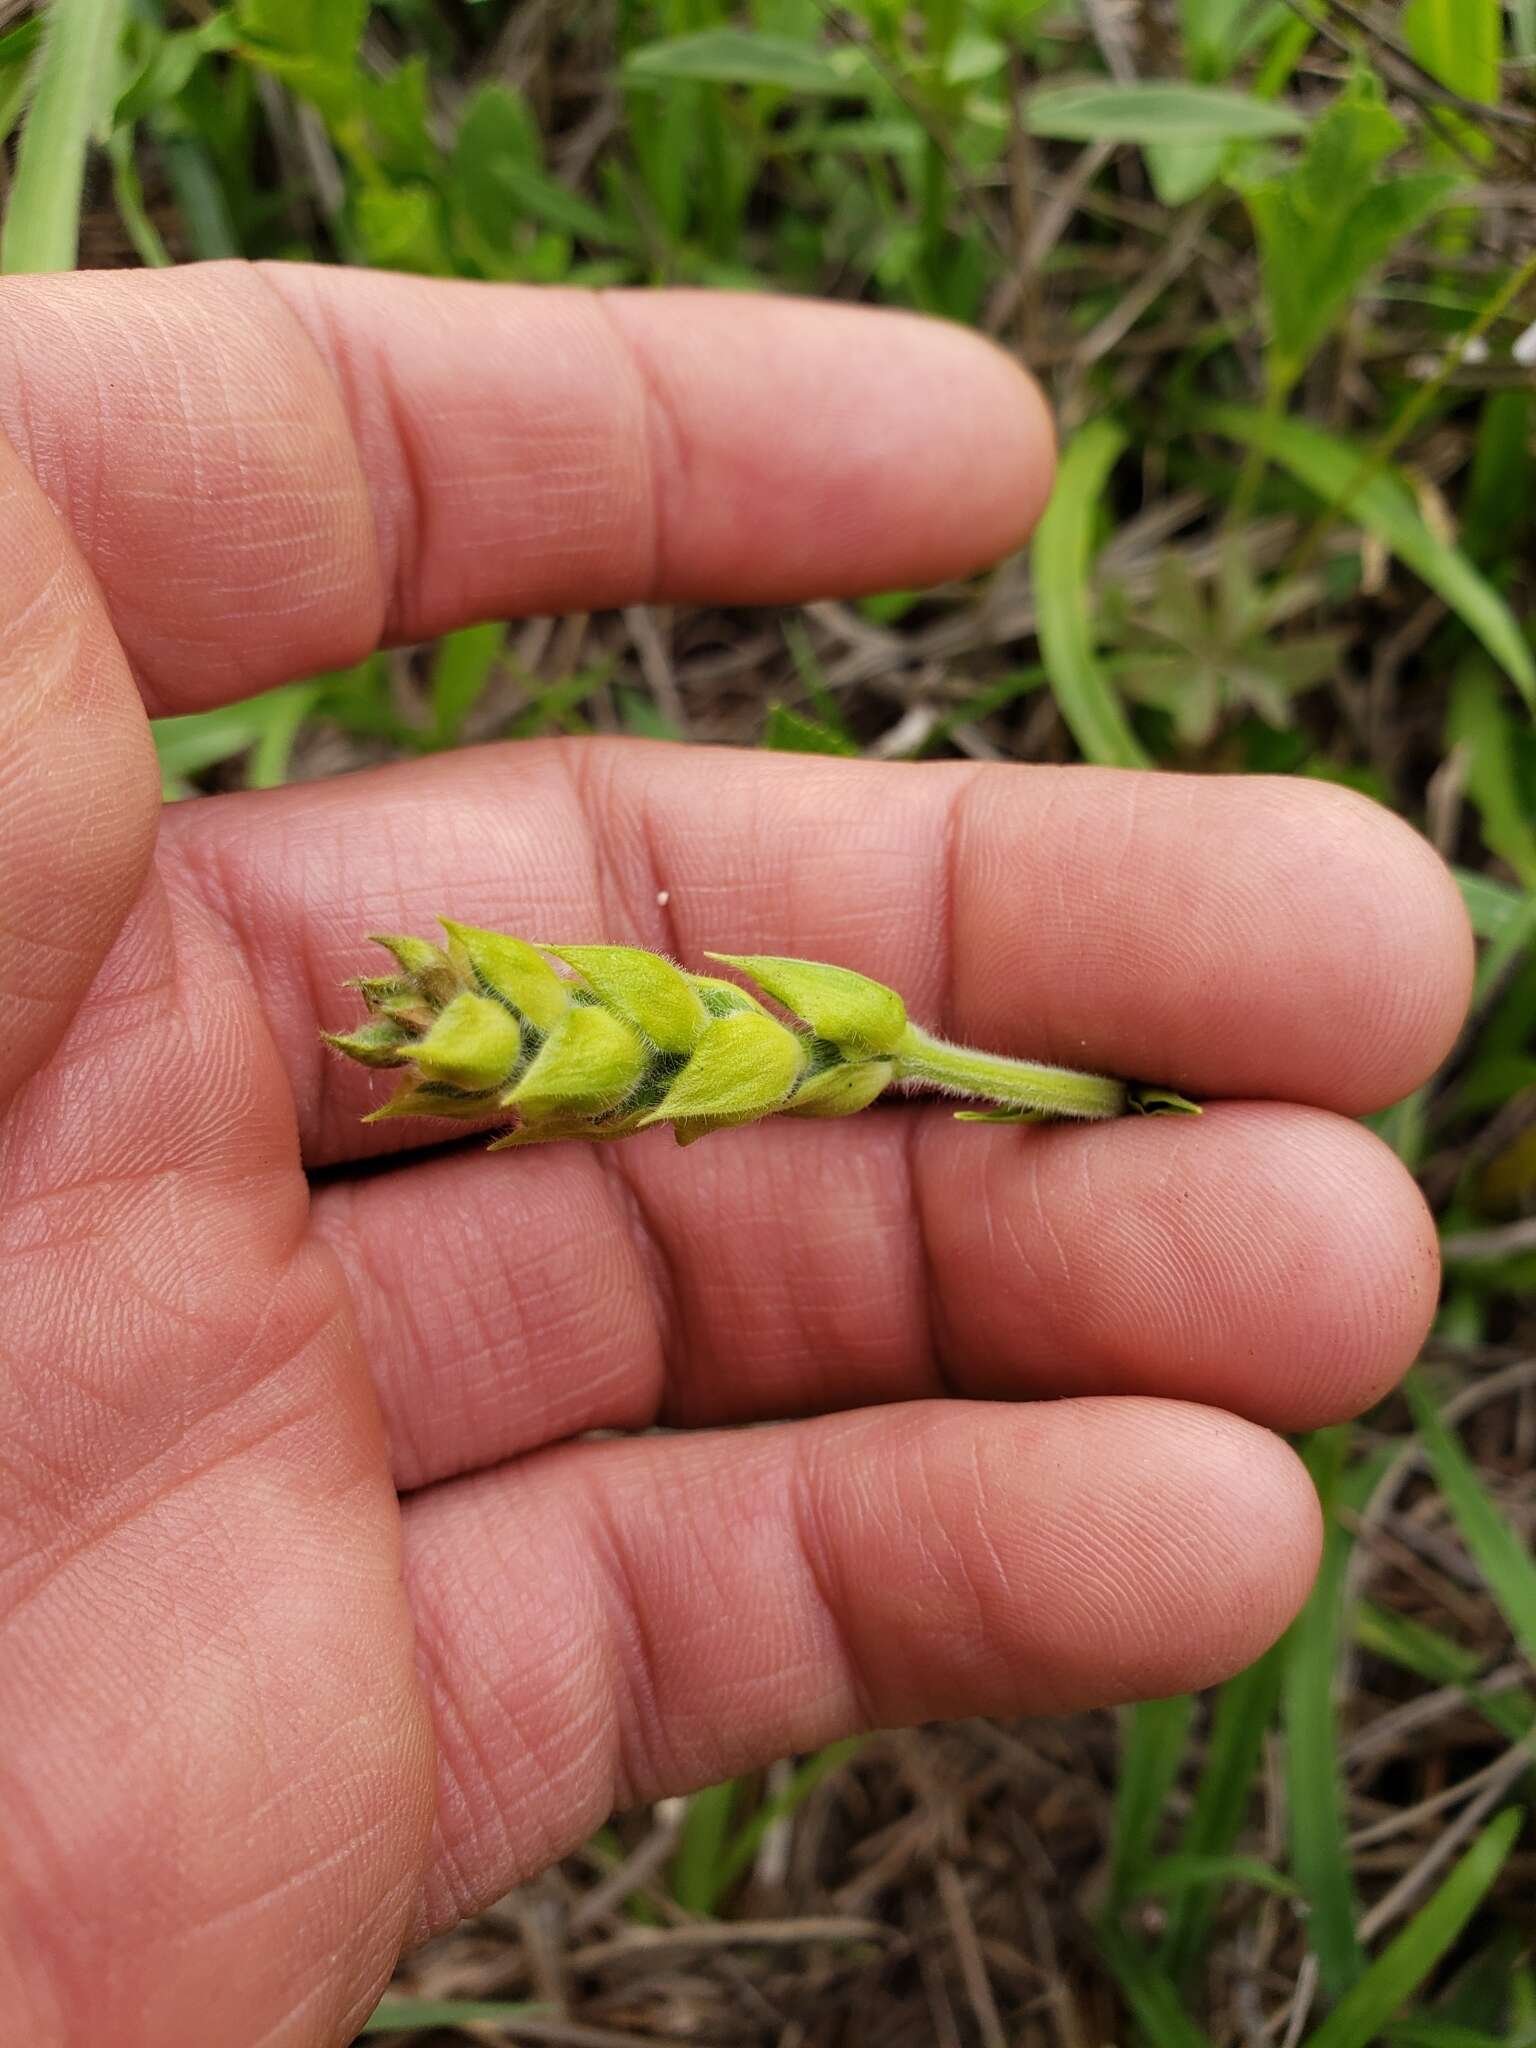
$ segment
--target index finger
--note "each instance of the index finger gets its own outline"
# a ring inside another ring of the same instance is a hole
[[[767,603],[939,582],[987,566],[1023,541],[1050,486],[1053,436],[1039,391],[1008,357],[967,331],[906,315],[725,293],[603,293],[437,281],[300,266],[217,264],[167,272],[15,278],[0,285],[0,423],[75,532],[154,711],[187,711],[359,660],[383,640],[414,641],[480,619],[586,610],[644,601]]]

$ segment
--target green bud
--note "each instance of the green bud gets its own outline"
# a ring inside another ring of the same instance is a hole
[[[649,1057],[646,1047],[630,1026],[601,1007],[569,1007],[553,1028],[522,1078],[500,1100],[531,1121],[554,1119],[566,1121],[599,1115],[619,1105],[635,1088],[645,1073]]]
[[[422,1077],[473,1093],[506,1086],[522,1054],[521,1034],[517,1021],[499,1001],[472,992],[457,995],[437,1018],[428,1034],[414,1045],[413,1060]]]
[[[323,1041],[335,1050],[364,1065],[375,1068],[394,1068],[409,1064],[414,1056],[415,1035],[388,1018],[368,1023],[352,1034],[322,1034]]]
[[[850,970],[814,962],[768,956],[732,956],[714,953],[707,955],[746,974],[769,995],[810,1026],[816,1034],[842,1047],[875,1054],[895,1053],[908,1024],[905,1003],[892,989]]]
[[[498,1113],[498,1097],[495,1091],[465,1091],[437,1083],[422,1083],[408,1076],[390,1100],[362,1120],[371,1124],[406,1116],[482,1121],[495,1118]]]
[[[765,1015],[769,1014],[755,996],[735,982],[689,973],[688,978],[692,986],[698,991],[706,1009],[713,1018],[749,1010]]]
[[[548,947],[544,949],[574,968],[603,1005],[625,1020],[662,1052],[689,1053],[710,1020],[703,1001],[686,974],[667,960],[638,948],[603,946]]]
[[[854,1115],[871,1105],[895,1079],[895,1063],[889,1060],[861,1060],[828,1067],[807,1079],[795,1093],[787,1106],[786,1114],[817,1118],[833,1118]]]
[[[517,938],[481,930],[442,918],[441,922],[449,938],[449,956],[463,981],[476,982],[507,1003],[542,1032],[550,1031],[569,1007],[570,989],[537,949]]]
[[[371,1016],[390,1020],[404,1027],[413,1035],[419,1035],[429,1029],[436,1013],[434,1008],[422,995],[414,982],[402,977],[361,978],[345,985],[361,994]]]
[[[390,952],[404,972],[434,1009],[440,1009],[457,993],[461,984],[453,965],[445,952],[430,942],[412,937],[375,936],[372,941]]]
[[[748,1121],[773,1112],[784,1104],[807,1063],[804,1043],[797,1034],[766,1015],[742,1012],[711,1021],[698,1041],[691,1057],[670,1087],[663,1103],[642,1120],[642,1124],[706,1119],[715,1125]]]

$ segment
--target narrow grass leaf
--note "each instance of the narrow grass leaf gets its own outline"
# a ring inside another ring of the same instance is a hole
[[[6,140],[23,112],[31,93],[34,78],[33,61],[41,40],[42,22],[40,15],[35,17],[0,35],[0,143]]]
[[[124,0],[54,0],[46,16],[30,104],[20,141],[0,243],[0,270],[8,274],[62,272],[75,267],[88,145],[107,108]]]
[[[1404,1392],[1435,1477],[1468,1550],[1525,1656],[1536,1659],[1536,1565],[1522,1537],[1499,1509],[1456,1435],[1447,1428],[1422,1380],[1415,1373],[1405,1382]]]
[[[464,628],[443,638],[434,658],[431,675],[431,696],[434,722],[433,743],[443,748],[458,744],[465,721],[483,696],[505,643],[505,628],[499,623]]]
[[[1325,1993],[1337,1999],[1357,1980],[1364,1962],[1356,1933],[1356,1912],[1339,1767],[1334,1688],[1340,1645],[1344,1576],[1349,1544],[1336,1510],[1349,1440],[1348,1429],[1318,1431],[1305,1453],[1325,1513],[1326,1535],[1322,1567],[1308,1602],[1287,1636],[1282,1695],[1287,1745],[1286,1769],[1292,1867],[1309,1906],[1307,1931]]]
[[[1399,2022],[1385,2029],[1386,2040],[1395,2048],[1529,2048],[1536,2036],[1529,2033],[1514,2032],[1494,2034],[1485,2030],[1445,2021],[1419,2019]]]
[[[1536,713],[1536,658],[1514,614],[1501,595],[1458,548],[1430,530],[1405,486],[1391,471],[1362,476],[1369,453],[1332,434],[1289,417],[1273,417],[1256,410],[1219,403],[1201,408],[1200,422],[1275,461],[1328,505],[1348,498],[1349,517],[1383,543],[1446,602],[1516,684],[1529,707]]]
[[[532,2004],[491,2001],[451,2001],[389,1997],[382,2001],[360,2030],[363,2035],[410,2032],[424,2029],[461,2027],[473,2024],[508,2024],[546,2009]]]
[[[1487,661],[1473,653],[1459,664],[1452,679],[1446,725],[1447,741],[1462,754],[1467,792],[1478,813],[1484,839],[1489,849],[1507,862],[1527,889],[1536,891],[1536,835],[1520,770],[1515,718],[1498,676]]]
[[[1209,1857],[1174,1854],[1148,1863],[1127,1889],[1126,1898],[1169,1898],[1198,1887],[1244,1885],[1282,1896],[1297,1896],[1299,1889],[1294,1882],[1262,1859],[1239,1855]]]
[[[719,1889],[722,1893],[746,1873],[770,1828],[800,1809],[819,1784],[848,1763],[863,1746],[863,1737],[853,1737],[830,1745],[801,1764],[778,1795],[765,1799],[748,1821],[735,1833],[718,1864]]]
[[[1211,2048],[1210,2039],[1190,2017],[1176,1983],[1156,1958],[1118,1928],[1107,1924],[1098,1930],[1099,1947],[1149,2048]]]
[[[643,45],[630,53],[624,64],[625,82],[632,87],[688,81],[740,86],[766,86],[797,94],[847,95],[856,90],[845,71],[810,44],[789,38],[724,27]]]
[[[721,1870],[738,1791],[737,1781],[730,1780],[692,1795],[688,1803],[671,1869],[670,1885],[675,1901],[687,1911],[701,1915],[710,1915],[723,1889]]]
[[[1485,1659],[1430,1626],[1363,1601],[1353,1617],[1353,1637],[1360,1647],[1437,1686],[1461,1686],[1470,1705],[1512,1742],[1523,1740],[1536,1726],[1536,1700],[1527,1689],[1517,1687],[1488,1693],[1478,1685]]]
[[[1099,81],[1050,87],[1032,94],[1025,105],[1025,122],[1031,133],[1045,139],[1087,142],[1188,144],[1270,139],[1299,134],[1306,124],[1296,112],[1241,93],[1210,86],[1152,82],[1116,84]]]
[[[1116,1791],[1109,1891],[1112,1904],[1129,1895],[1153,1859],[1154,1847],[1185,1753],[1195,1701],[1189,1694],[1140,1704],[1122,1711],[1121,1722],[1120,1764]]]
[[[779,703],[769,705],[760,743],[764,748],[779,751],[849,757],[856,756],[859,750],[850,740],[819,721]]]
[[[1476,1840],[1434,1896],[1360,1978],[1308,2040],[1308,2048],[1367,2048],[1422,1985],[1456,1940],[1493,1887],[1523,1825],[1524,1814],[1512,1808],[1495,1819]]]
[[[1181,1841],[1179,1855],[1189,1860],[1216,1861],[1229,1855],[1246,1818],[1266,1735],[1273,1721],[1279,1693],[1284,1648],[1282,1643],[1221,1688],[1215,1703],[1206,1750],[1206,1764]],[[1160,1959],[1174,1981],[1180,1983],[1202,1953],[1209,1931],[1218,1884],[1215,1880],[1180,1891],[1171,1908]]]
[[[1041,651],[1058,706],[1081,751],[1091,763],[1132,767],[1150,767],[1150,757],[1137,739],[1095,651],[1090,580],[1096,513],[1108,480],[1127,438],[1116,424],[1103,419],[1087,427],[1068,446],[1052,499],[1036,534],[1031,560]]]

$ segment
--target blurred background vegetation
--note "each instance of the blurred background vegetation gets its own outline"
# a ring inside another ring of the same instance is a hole
[[[1447,1071],[1377,1125],[1421,1178],[1443,1230],[1449,1280],[1436,1333],[1405,1394],[1302,1445],[1329,1517],[1323,1578],[1286,1641],[1215,1695],[1047,1724],[970,1724],[848,1745],[615,1823],[576,1858],[406,1964],[373,2030],[526,2042],[1090,2048],[1101,2042],[1467,2048],[1536,2042],[1536,1848],[1526,1822],[1536,1718],[1536,1313],[1536,669],[1531,642],[1536,174],[1536,0],[384,0],[59,0],[43,11],[0,0],[1,263],[9,272],[263,255],[517,282],[773,289],[911,306],[983,329],[1037,367],[1065,430],[1061,485],[1034,550],[974,584],[769,615],[654,611],[479,627],[157,729],[168,796],[264,785],[491,738],[604,731],[904,760],[941,755],[1290,773],[1349,782],[1411,817],[1455,864],[1483,946],[1474,1017]]]

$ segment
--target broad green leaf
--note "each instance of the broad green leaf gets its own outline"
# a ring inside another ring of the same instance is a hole
[[[1431,531],[1406,488],[1393,471],[1372,471],[1370,452],[1301,421],[1218,403],[1201,410],[1202,422],[1246,446],[1256,448],[1297,478],[1326,505],[1344,504],[1349,517],[1376,537],[1439,594],[1512,679],[1531,708],[1536,712],[1536,660],[1517,620],[1504,599],[1458,548]]]
[[[234,14],[241,34],[273,51],[295,59],[310,61],[323,70],[352,71],[371,0],[240,0]]]
[[[75,266],[88,145],[109,111],[124,0],[55,0],[43,19],[43,32],[0,236],[0,271],[10,274],[68,271]]]
[[[1400,33],[1419,64],[1442,84],[1465,99],[1497,106],[1500,96],[1500,65],[1503,41],[1501,0],[1408,0],[1402,11]]]
[[[1415,1373],[1406,1381],[1404,1390],[1433,1472],[1465,1544],[1512,1633],[1527,1657],[1536,1657],[1536,1567],[1525,1541],[1496,1505],[1456,1435],[1445,1424],[1421,1379]]]
[[[1037,531],[1031,558],[1042,655],[1059,708],[1081,751],[1090,762],[1133,767],[1151,766],[1150,758],[1137,739],[1095,653],[1090,582],[1096,513],[1107,482],[1127,438],[1115,423],[1101,419],[1085,429],[1068,445],[1052,499]]]
[[[467,104],[454,147],[450,180],[453,199],[488,251],[505,253],[517,228],[528,220],[599,247],[621,246],[628,231],[583,196],[549,176],[542,163],[542,143],[536,122],[521,95],[499,84],[487,84],[474,93]]]
[[[1335,1510],[1350,1438],[1347,1428],[1318,1431],[1307,1449],[1307,1464],[1317,1485],[1325,1519],[1326,1539],[1322,1566],[1307,1604],[1286,1638],[1282,1692],[1292,1867],[1308,1906],[1307,1941],[1318,1962],[1321,1984],[1330,1997],[1339,1997],[1357,1980],[1363,1961],[1355,1930],[1356,1910],[1347,1840],[1333,1691],[1339,1658],[1345,1571],[1350,1544]]]
[[[1370,275],[1404,237],[1423,222],[1449,197],[1459,180],[1443,172],[1420,172],[1384,178],[1380,167],[1404,140],[1404,133],[1373,74],[1360,70],[1313,128],[1299,161],[1275,176],[1234,178],[1252,216],[1260,245],[1265,297],[1271,328],[1270,388],[1288,392]]]
[[[1153,82],[1120,84],[1097,82],[1049,87],[1031,94],[1024,106],[1025,119],[1030,132],[1043,138],[1086,142],[1145,143],[1225,143],[1233,141],[1271,139],[1298,134],[1305,124],[1295,112],[1238,92],[1205,86]]]
[[[1153,1850],[1184,1755],[1194,1704],[1193,1696],[1185,1695],[1144,1703],[1121,1711],[1120,1760],[1116,1792],[1109,1890],[1112,1902],[1129,1896],[1153,1859]]]
[[[724,27],[640,46],[624,61],[625,82],[633,87],[688,81],[738,86],[765,86],[796,94],[845,95],[854,89],[846,72],[811,45],[791,39]]]
[[[1523,1812],[1511,1808],[1485,1829],[1428,1903],[1364,1973],[1309,2038],[1307,2048],[1367,2048],[1421,1986],[1460,1935],[1497,1880],[1524,1822]]]

